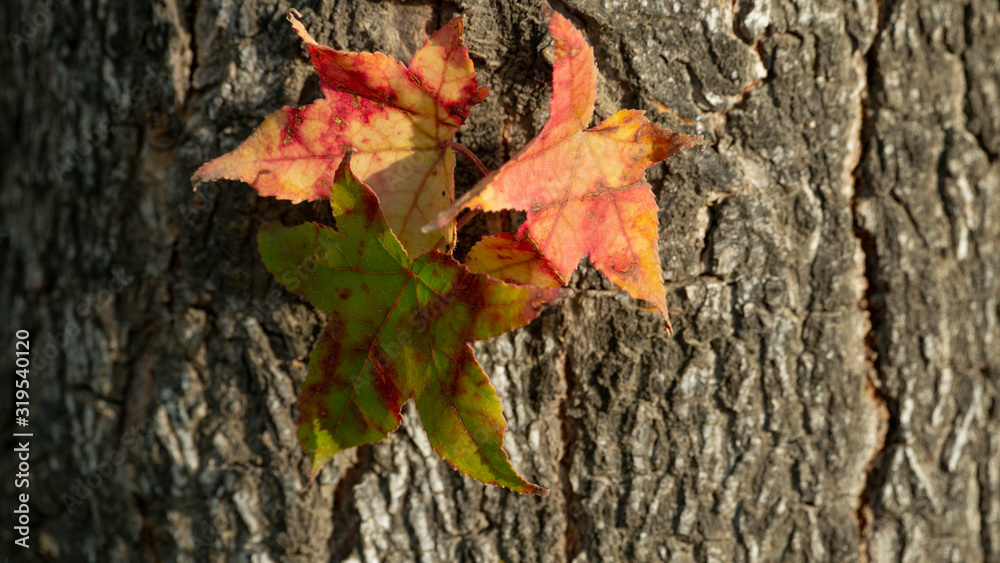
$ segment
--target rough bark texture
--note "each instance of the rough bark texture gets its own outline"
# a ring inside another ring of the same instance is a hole
[[[676,334],[667,338],[658,319],[586,269],[573,280],[574,294],[527,328],[476,347],[498,390],[510,425],[506,447],[525,477],[553,490],[548,498],[527,498],[462,478],[435,455],[410,410],[400,431],[383,443],[339,455],[306,490],[307,463],[295,437],[295,396],[322,319],[270,280],[257,255],[254,234],[264,220],[296,222],[323,215],[322,205],[295,206],[258,196],[244,184],[220,182],[193,195],[188,179],[197,165],[236,146],[272,109],[318,96],[314,73],[283,16],[291,3],[221,0],[4,2],[0,126],[3,144],[0,202],[0,348],[4,373],[11,373],[15,329],[32,331],[32,549],[12,547],[12,526],[0,526],[3,549],[19,560],[108,561],[549,561],[1000,560],[1000,8],[995,1],[754,0],[687,2],[572,0],[553,4],[586,32],[601,67],[598,118],[624,107],[641,108],[666,128],[706,135],[706,151],[684,153],[649,171],[661,208],[661,248]],[[474,111],[459,139],[495,168],[535,134],[547,118],[551,49],[537,4],[489,0],[468,11],[467,44],[491,96]],[[406,61],[428,32],[473,3],[327,1],[296,4],[316,39],[342,49],[381,50]],[[4,499],[13,491],[14,457],[2,457]],[[463,164],[458,186],[470,186],[475,172]],[[13,422],[5,417],[3,439],[9,453]],[[6,383],[0,391],[4,413],[13,399]],[[510,221],[501,216],[479,224],[480,230]]]

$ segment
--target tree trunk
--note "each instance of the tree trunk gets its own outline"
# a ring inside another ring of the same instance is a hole
[[[666,128],[706,136],[704,152],[687,151],[648,171],[660,205],[660,247],[676,334],[668,338],[656,317],[586,267],[572,281],[573,292],[526,328],[475,347],[498,392],[508,421],[507,450],[523,476],[552,490],[547,498],[524,497],[462,477],[434,454],[411,407],[400,430],[379,444],[342,453],[306,488],[307,460],[295,436],[295,398],[323,318],[271,280],[257,253],[254,233],[265,221],[301,222],[322,214],[322,205],[279,202],[235,181],[212,184],[193,194],[188,179],[199,164],[236,147],[270,110],[309,102],[320,93],[310,63],[284,17],[290,3],[165,0],[161,3],[21,1],[3,3],[2,188],[0,195],[0,345],[5,373],[13,372],[15,330],[31,331],[30,425],[23,429],[5,416],[3,440],[11,452],[14,432],[31,431],[30,549],[16,547],[10,504],[0,538],[15,561],[549,561],[1000,560],[1000,7],[992,0],[799,0],[556,2],[594,45],[601,73],[597,117],[635,107]],[[458,138],[494,169],[539,131],[549,111],[551,45],[538,4],[514,1],[378,2],[331,1],[296,4],[317,41],[348,50],[380,50],[403,60],[454,13],[467,12],[466,42],[490,97],[475,109]],[[3,455],[4,498],[13,499],[17,459]],[[475,182],[475,171],[462,163],[457,179],[460,190]],[[509,225],[509,216],[482,221],[479,230]],[[4,413],[13,402],[12,385],[0,392]]]

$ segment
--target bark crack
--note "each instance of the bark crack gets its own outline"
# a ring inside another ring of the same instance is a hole
[[[372,471],[373,459],[370,445],[365,445],[357,448],[357,458],[354,464],[344,471],[334,490],[331,516],[333,533],[330,537],[328,545],[331,561],[343,561],[350,557],[354,550],[362,551],[361,516],[357,509],[356,496],[356,488],[364,476]]]
[[[972,99],[972,89],[977,80],[970,70],[971,63],[966,49],[959,53],[964,80],[963,111],[965,122],[963,126],[977,143],[979,149],[986,155],[988,162],[992,164],[1000,159],[1000,155],[989,145],[981,128],[971,126],[976,120]],[[963,15],[963,23],[966,37],[974,37],[971,25],[975,17],[972,5],[965,5]]]
[[[188,64],[188,77],[184,99],[185,105],[190,101],[192,93],[196,90],[194,86],[195,82],[195,76],[199,63],[199,49],[197,31],[197,18],[200,7],[201,0],[195,0],[185,9],[185,19],[188,26],[188,30],[190,37],[188,43],[188,48],[191,52],[191,59]]]
[[[866,368],[866,392],[877,408],[880,422],[879,443],[866,465],[864,483],[857,503],[856,516],[859,527],[859,561],[869,562],[874,519],[873,505],[887,470],[887,464],[890,460],[889,450],[899,432],[899,414],[898,401],[888,393],[883,360],[887,343],[882,337],[887,326],[883,289],[880,280],[880,264],[876,235],[866,222],[859,207],[860,201],[875,198],[874,187],[867,182],[864,169],[868,159],[872,158],[873,120],[876,110],[870,89],[879,77],[878,44],[886,22],[886,5],[879,1],[876,30],[872,42],[864,56],[865,70],[859,96],[861,119],[859,134],[860,155],[852,175],[854,184],[851,205],[853,220],[853,234],[859,241],[864,257],[863,273],[867,283],[860,306],[868,321],[868,329],[863,340]]]
[[[564,513],[566,520],[566,527],[564,533],[564,551],[565,561],[572,561],[583,548],[582,542],[586,535],[586,524],[584,520],[584,511],[579,495],[574,491],[570,475],[576,450],[576,434],[570,412],[570,405],[576,390],[577,382],[570,353],[566,346],[567,341],[566,334],[568,326],[566,315],[566,307],[564,305],[559,332],[563,347],[562,372],[565,387],[563,396],[559,406],[559,415],[562,446],[562,454],[559,460],[559,479],[564,502]]]

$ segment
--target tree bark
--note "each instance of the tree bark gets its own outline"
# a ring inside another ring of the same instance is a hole
[[[188,179],[200,163],[235,148],[270,111],[320,95],[309,61],[283,16],[290,3],[224,1],[19,1],[3,3],[0,222],[0,343],[5,373],[13,371],[15,330],[31,332],[31,549],[13,548],[13,526],[0,526],[4,549],[17,560],[78,561],[776,561],[1000,561],[1000,6],[990,0],[798,0],[683,2],[571,0],[552,3],[586,33],[600,66],[597,118],[634,107],[668,129],[705,135],[706,149],[681,153],[648,173],[659,202],[661,255],[676,334],[669,338],[658,319],[584,265],[571,282],[572,293],[529,326],[475,347],[497,390],[508,422],[507,451],[523,476],[552,490],[547,498],[525,497],[462,477],[434,454],[411,407],[399,432],[378,444],[339,454],[307,488],[308,463],[295,436],[295,398],[323,318],[272,281],[258,257],[254,233],[266,221],[302,222],[323,215],[321,204],[294,205],[259,196],[243,183],[221,182],[192,193]],[[427,35],[457,13],[467,12],[466,43],[491,96],[476,108],[457,139],[495,169],[539,131],[548,114],[552,44],[536,2],[328,2],[294,4],[317,41],[346,50],[380,50],[406,62]],[[12,498],[16,459],[1,459],[5,498]],[[504,215],[482,219],[472,232],[511,225]],[[461,163],[456,185],[470,187],[478,173]],[[5,416],[3,440],[10,452],[18,428]],[[3,385],[0,404],[13,405],[12,385]]]

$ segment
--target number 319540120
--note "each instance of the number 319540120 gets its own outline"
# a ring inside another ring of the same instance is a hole
[[[30,348],[29,333],[27,330],[20,330],[16,332],[15,352],[16,358],[15,362],[17,379],[15,384],[16,388],[15,397],[15,417],[21,419],[27,419],[29,412],[29,395],[28,391],[29,385]],[[26,426],[26,422],[22,426]]]

